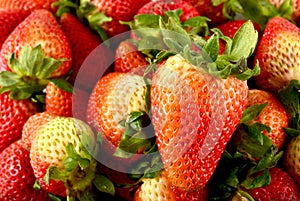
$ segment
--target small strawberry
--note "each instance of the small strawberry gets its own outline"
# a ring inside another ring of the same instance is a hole
[[[30,163],[29,151],[23,148],[18,141],[16,141],[2,151],[0,154],[1,159],[0,164],[0,201],[17,201],[21,200],[26,201],[39,201],[41,200],[46,201],[50,200],[46,191],[42,190],[35,190],[34,186],[36,179],[33,173],[33,170]]]
[[[73,60],[72,65],[72,72],[68,80],[71,84],[74,84],[79,70],[82,64],[87,57],[94,49],[100,45],[102,41],[101,41],[100,37],[91,31],[88,26],[87,26],[83,23],[75,16],[69,13],[65,13],[60,17],[60,21],[61,28],[64,32],[70,44],[72,51],[72,56]]]
[[[191,192],[193,191],[183,191],[171,185],[171,183],[165,175],[165,171],[163,171],[155,178],[143,179],[142,182],[143,182],[139,188],[135,193],[134,197],[134,201],[189,201],[194,201],[203,200],[203,201],[208,199],[208,188],[206,187],[197,191]]]
[[[13,142],[21,138],[23,125],[24,125],[28,118],[38,112],[38,107],[36,103],[34,103],[27,99],[25,100],[14,100],[10,98],[8,93],[6,92],[7,93],[0,94],[0,106],[1,104],[0,117],[0,152],[3,150]]]
[[[141,72],[140,76],[144,74],[142,69],[146,70],[145,69],[149,64],[146,60],[144,55],[140,52],[138,50],[136,46],[132,43],[128,41],[122,41],[118,46],[116,50],[114,66],[114,70],[118,72],[125,72],[123,73],[135,71],[133,70],[136,69]]]
[[[1,83],[3,91],[8,90],[13,92],[20,99],[29,97],[33,94],[40,92],[48,82],[49,79],[55,79],[63,76],[70,70],[72,61],[70,45],[65,35],[61,29],[55,17],[51,12],[44,9],[39,9],[33,11],[27,18],[18,25],[5,41],[0,52],[0,69],[2,78],[5,78],[5,82]]]
[[[0,11],[0,30],[1,34],[0,41],[0,50],[1,48],[3,43],[6,39],[19,23],[21,23],[29,14],[29,12],[28,11],[8,9],[3,9],[1,10]]]
[[[261,70],[261,74],[255,77],[257,86],[262,89],[277,93],[279,89],[289,84],[290,80],[294,79],[299,80],[299,76],[300,69],[298,64],[300,60],[298,58],[299,53],[300,49],[300,29],[295,25],[283,18],[279,17],[275,17],[270,20],[267,25],[265,29],[261,40],[257,47],[257,51],[255,56],[255,60],[259,63]]]
[[[269,184],[264,187],[256,188],[251,189],[246,191],[247,192],[257,201],[271,200],[286,201],[296,200],[300,200],[300,190],[296,183],[290,175],[279,167],[274,167],[269,170],[271,178],[271,180]]]
[[[2,0],[0,3],[0,9],[6,9],[4,10],[11,9],[15,9],[32,11],[36,9],[46,9],[50,11],[54,11],[54,10],[51,6],[52,3],[57,1],[59,0],[26,0],[28,1],[20,0]]]
[[[28,150],[30,150],[32,142],[32,140],[36,137],[41,126],[42,126],[57,116],[53,114],[48,112],[43,111],[45,112],[41,112],[31,115],[25,123],[22,130],[22,137],[20,141],[21,144],[22,142],[22,147]]]
[[[73,97],[72,88],[70,85],[65,88],[69,90],[65,90],[61,88],[60,88],[54,84],[50,82],[49,82],[46,87],[45,104],[45,111],[60,116],[68,117],[72,117],[73,110],[72,109],[72,101]]]
[[[284,165],[287,171],[294,179],[298,184],[299,186],[300,182],[300,164],[299,162],[300,158],[300,154],[299,150],[300,146],[300,135],[299,135],[295,137],[288,143],[288,144],[284,154]]]
[[[285,109],[277,97],[271,93],[262,90],[254,89],[250,89],[248,95],[248,102],[246,107],[252,106],[256,104],[263,104],[267,103],[267,105],[262,111],[259,116],[249,123],[254,123],[254,122],[263,124],[271,128],[271,132],[263,131],[263,132],[273,143],[280,151],[285,141],[286,135],[284,129],[289,126],[289,116]]]
[[[58,196],[64,197],[67,195],[69,199],[79,196],[83,196],[82,193],[90,188],[95,177],[96,162],[91,155],[93,151],[95,143],[95,137],[93,132],[88,125],[78,119],[66,117],[57,117],[44,124],[38,131],[37,136],[33,139],[30,152],[30,162],[34,171],[34,175],[38,180],[42,188],[48,192]]]

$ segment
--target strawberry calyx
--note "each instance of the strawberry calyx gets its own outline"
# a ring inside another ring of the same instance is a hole
[[[37,46],[33,48],[29,46],[24,46],[21,50],[17,58],[15,53],[8,55],[8,64],[12,71],[0,71],[0,87],[1,85],[0,93],[10,91],[10,98],[19,100],[24,99],[32,98],[38,100],[37,96],[42,94],[44,90],[49,82],[53,82],[57,86],[71,93],[73,91],[72,87],[65,79],[61,78],[53,78],[51,75],[66,59],[63,58],[58,60],[49,57],[45,57],[42,49],[41,45],[37,45]]]

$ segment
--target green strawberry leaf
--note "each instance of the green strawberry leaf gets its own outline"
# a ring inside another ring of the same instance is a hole
[[[203,51],[204,49],[205,53],[207,53],[210,59],[209,60],[214,62],[215,61],[216,61],[218,56],[220,47],[219,44],[219,38],[217,34],[213,34],[207,41],[207,42],[203,47]]]
[[[51,84],[52,83],[59,88],[65,91],[70,93],[74,93],[73,85],[68,82],[67,80],[58,78],[53,78],[55,79],[50,79]]]
[[[1,71],[0,74],[0,86],[3,87],[11,86],[15,85],[19,82],[21,77],[17,74],[13,72],[7,71]]]
[[[50,193],[48,193],[49,198],[53,201],[60,201],[62,200],[58,197]]]
[[[291,137],[295,137],[299,135],[300,135],[300,130],[298,129],[288,128],[284,128],[285,133],[289,136]]]
[[[74,9],[76,10],[79,6],[79,1],[75,0],[75,3],[74,0],[58,0],[60,1],[56,1],[51,4],[51,5],[53,8],[57,7],[57,10],[55,14],[58,18],[59,17],[61,16],[65,13],[71,13]]]
[[[70,172],[76,169],[78,165],[78,161],[77,158],[69,157],[67,157],[64,162],[64,167],[66,171]]]
[[[200,35],[204,36],[209,35],[209,28],[207,22],[211,20],[210,19],[206,17],[202,16],[197,16],[188,19],[182,22],[182,26],[184,29],[188,29],[188,32],[189,34]]]
[[[77,152],[75,149],[73,144],[72,143],[68,143],[66,147],[66,152],[68,156],[76,159],[81,157]]]
[[[263,104],[257,104],[247,107],[244,111],[242,117],[240,121],[240,123],[247,123],[249,121],[253,120],[259,116],[264,109],[268,104],[267,102]]]
[[[49,185],[50,179],[58,180],[61,181],[65,181],[67,180],[68,172],[61,170],[60,170],[53,166],[50,166],[47,170],[45,176],[44,175],[44,180],[47,185]]]
[[[241,183],[241,186],[245,187],[246,189],[250,189],[263,187],[269,184],[271,180],[271,176],[268,170],[269,169],[265,169],[262,174],[257,176],[253,178],[249,177]]]
[[[78,200],[83,201],[93,201],[95,200],[93,195],[92,193],[88,191],[85,191],[81,193],[80,191],[77,195]]]
[[[33,187],[35,190],[41,190],[42,188],[38,180],[36,179],[34,184]]]
[[[98,175],[100,174],[96,175],[94,181],[93,179],[93,183],[97,189],[101,192],[107,193],[114,196],[115,194],[115,189],[114,185],[111,180],[110,180],[106,177],[103,175]]]

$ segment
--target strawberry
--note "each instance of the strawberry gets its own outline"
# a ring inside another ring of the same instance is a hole
[[[22,137],[20,141],[21,144],[22,142],[22,147],[28,150],[30,150],[32,142],[32,140],[36,137],[41,126],[42,126],[57,116],[53,114],[48,112],[43,111],[45,112],[41,112],[31,115],[25,123],[22,130]]]
[[[182,9],[182,15],[180,16],[180,20],[183,21],[187,20],[188,19],[199,15],[198,11],[190,4],[183,0],[172,0],[170,1],[159,0],[155,1],[152,1],[144,5],[138,10],[137,15],[144,14],[154,14],[163,16],[166,11],[176,10],[178,9]]]
[[[300,198],[299,188],[296,183],[290,175],[279,167],[274,167],[269,170],[271,177],[270,185],[269,183],[267,186],[258,188],[254,188],[246,191],[257,201],[270,200],[278,200],[282,201],[295,200],[299,200]]]
[[[203,201],[208,199],[208,189],[206,186],[205,188],[195,192],[183,191],[172,186],[170,181],[167,178],[164,171],[162,171],[156,178],[152,179],[144,179],[142,180],[142,184],[136,192],[135,191],[134,201],[158,201],[156,200],[165,201],[194,201],[203,200]]]
[[[41,200],[50,201],[50,199],[47,192],[43,190],[35,190],[33,186],[36,180],[34,176],[32,167],[31,167],[29,155],[29,151],[23,148],[18,141],[16,141],[6,148],[0,153],[1,158],[0,165],[0,199],[3,201],[16,201],[20,200],[29,201],[36,201]]]
[[[43,89],[48,82],[49,79],[55,79],[63,76],[71,69],[71,51],[69,43],[54,16],[51,12],[44,9],[39,9],[33,11],[27,18],[18,25],[3,44],[0,54],[0,66],[1,76],[6,78],[6,83],[1,83],[3,91],[8,90],[16,95],[18,93],[20,99],[24,99],[29,97],[33,94],[38,93]],[[18,92],[23,91],[22,95]]]
[[[300,41],[299,37],[300,31],[298,27],[287,20],[283,18],[279,17],[275,17],[270,20],[267,25],[265,29],[261,40],[257,47],[257,52],[255,56],[255,60],[259,63],[261,70],[261,74],[255,77],[257,86],[262,89],[277,93],[279,89],[289,84],[290,80],[295,79],[299,79],[299,64],[298,56],[300,48]]]
[[[299,170],[300,165],[299,161],[300,157],[299,151],[300,143],[300,135],[294,137],[288,144],[284,154],[284,165],[287,171],[294,179],[298,184],[299,186],[300,182],[300,168]]]
[[[0,32],[2,33],[0,39],[0,47],[2,47],[2,44],[19,23],[21,23],[29,14],[29,12],[28,11],[18,10],[9,9],[5,10],[0,10]]]
[[[181,189],[191,191],[204,188],[214,171],[221,156],[221,155],[238,124],[247,101],[247,94],[248,88],[246,82],[231,76],[224,80],[220,80],[208,74],[198,71],[190,64],[180,56],[175,56],[169,58],[165,64],[159,68],[153,79],[153,84],[151,90],[151,102],[153,123],[159,151],[167,173],[167,177],[171,184]],[[210,100],[210,97],[218,97],[218,100]],[[186,97],[184,100],[178,97]],[[206,138],[209,132],[210,138]],[[217,127],[222,125],[222,129]],[[216,145],[210,144],[211,143],[216,143]]]
[[[89,189],[95,176],[96,163],[89,153],[93,153],[95,142],[95,137],[93,132],[89,126],[83,122],[77,119],[68,117],[57,117],[44,124],[38,131],[37,136],[33,139],[30,152],[30,162],[34,171],[34,174],[43,189],[55,195],[63,197],[68,196],[68,200],[80,195],[84,191]]]
[[[116,50],[114,66],[114,70],[118,72],[131,72],[135,69],[141,70],[150,64],[146,61],[146,60],[144,55],[140,52],[138,51],[136,46],[132,43],[128,41],[122,41],[118,46]],[[143,71],[142,74],[140,75],[143,75]]]
[[[0,94],[0,101],[1,109],[0,114],[1,112],[0,121],[1,126],[0,129],[0,153],[3,150],[13,142],[21,138],[23,125],[24,125],[28,118],[38,112],[38,107],[36,103],[34,103],[27,99],[25,100],[14,100],[10,98],[8,93],[6,92],[7,93]]]
[[[52,3],[58,1],[56,0],[26,0],[28,1],[20,0],[2,0],[0,3],[0,9],[6,9],[4,10],[11,9],[15,9],[32,11],[36,9],[46,9],[51,11],[55,11],[54,10],[51,6]]]
[[[50,82],[49,82],[46,87],[45,104],[45,111],[60,116],[68,117],[72,117],[72,91],[71,89],[67,91],[60,88],[54,84]]]
[[[279,150],[281,149],[285,141],[286,135],[284,129],[289,126],[289,116],[285,109],[277,97],[274,95],[272,93],[257,89],[250,89],[248,95],[248,102],[246,107],[252,106],[256,104],[262,104],[267,103],[267,105],[259,115],[259,116],[250,122],[251,123],[258,122],[264,124],[270,128],[271,132],[263,131],[265,135],[269,138],[278,149]]]
[[[72,56],[73,60],[72,67],[72,71],[73,71],[68,80],[71,84],[74,84],[77,75],[83,62],[90,53],[102,42],[99,36],[98,36],[94,33],[84,24],[75,16],[69,13],[65,13],[60,17],[60,21],[61,28],[64,32],[68,39],[72,50]]]

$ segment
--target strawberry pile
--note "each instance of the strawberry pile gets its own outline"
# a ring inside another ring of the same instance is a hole
[[[300,200],[300,31],[300,1],[282,0],[139,0],[83,0],[0,0],[0,7],[0,178],[0,201],[46,201],[50,200],[87,201],[99,200],[122,201],[202,201],[206,200],[293,201]]]

